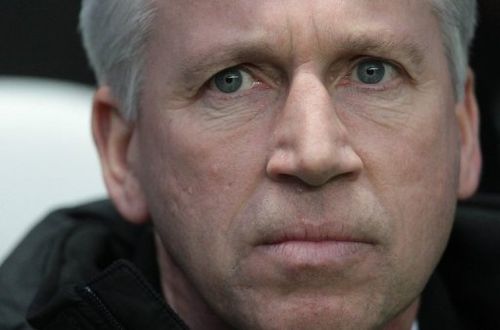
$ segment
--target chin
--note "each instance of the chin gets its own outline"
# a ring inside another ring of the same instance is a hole
[[[390,317],[376,310],[375,306],[381,306],[373,301],[363,301],[338,298],[311,296],[309,297],[286,297],[278,298],[274,301],[263,299],[260,304],[253,308],[247,305],[246,310],[248,313],[243,319],[245,324],[236,324],[236,328],[249,329],[271,329],[276,330],[286,329],[351,330],[359,330],[380,329]]]
[[[261,323],[259,328],[264,329],[316,329],[354,330],[373,329],[378,328],[374,320],[364,315],[358,315],[345,310],[330,309],[326,307],[320,308],[303,308],[299,311],[292,312],[288,314],[278,313],[273,313],[265,318],[266,322]]]

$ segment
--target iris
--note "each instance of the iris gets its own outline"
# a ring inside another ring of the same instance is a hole
[[[241,70],[235,68],[231,68],[222,71],[216,74],[214,78],[214,84],[221,92],[226,93],[233,93],[239,90],[243,83],[243,78]]]
[[[380,82],[384,79],[386,72],[386,68],[384,63],[380,61],[374,60],[371,60],[360,63],[357,68],[357,77],[362,83],[369,84],[376,84]]]

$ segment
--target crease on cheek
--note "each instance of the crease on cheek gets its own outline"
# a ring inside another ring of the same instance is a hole
[[[406,214],[411,214],[412,207],[416,218],[421,211],[421,217],[425,219],[426,207],[422,208],[423,204],[429,206],[436,201],[448,203],[455,198],[453,190],[457,186],[458,170],[458,157],[456,148],[450,148],[454,135],[454,126],[447,121],[451,119],[447,115],[433,116],[428,109],[425,113],[427,123],[418,117],[420,124],[401,134],[390,136],[376,135],[370,145],[385,145],[385,150],[372,150],[367,147],[364,152],[366,163],[377,164],[376,167],[368,167],[368,174],[377,191],[377,195],[384,199],[381,204],[388,205],[396,203],[396,208],[392,217],[404,220]],[[438,107],[434,104],[435,111],[446,111],[446,106]],[[394,191],[388,196],[387,191]],[[439,206],[436,208],[442,208],[447,206]],[[377,138],[382,140],[377,142]]]
[[[240,97],[232,101],[232,104],[228,104],[205,101],[193,109],[194,113],[198,118],[193,118],[193,120],[203,120],[202,124],[203,128],[212,132],[217,131],[231,133],[232,130],[235,133],[242,134],[238,130],[243,129],[248,126],[252,127],[253,122],[265,120],[264,116],[269,115],[279,102],[279,95],[275,95],[274,90],[261,92],[259,95]]]
[[[220,132],[227,132],[229,133],[247,124],[256,118],[260,113],[260,109],[254,109],[250,111],[241,105],[235,107],[229,111],[228,110],[220,111],[207,107],[195,110],[201,112],[201,115],[204,119],[202,124],[204,129],[209,132],[219,131]]]
[[[182,225],[205,237],[226,234],[230,238],[235,231],[242,214],[252,198],[259,184],[259,177],[265,166],[262,154],[256,151],[259,144],[266,143],[265,134],[256,133],[256,129],[265,130],[259,123],[246,126],[247,132],[241,129],[227,132],[205,132],[200,120],[189,116],[178,117],[178,111],[174,116],[175,120],[169,119],[169,114],[151,116],[146,127],[154,127],[148,131],[143,143],[148,153],[143,155],[143,159],[150,160],[143,163],[146,178],[145,183],[151,185],[145,189],[150,193],[149,199],[155,201],[157,212],[158,222],[164,218],[175,219],[179,222],[189,218],[191,222]],[[210,233],[215,221],[220,234]],[[256,148],[248,148],[250,142]],[[206,230],[200,230],[201,225]],[[222,244],[233,244],[228,242]]]
[[[420,115],[415,110],[415,101],[413,97],[407,96],[395,99],[384,99],[356,97],[341,96],[334,99],[334,107],[338,112],[340,116],[350,121],[364,121],[357,124],[360,125],[366,125],[369,123],[376,124],[377,126],[393,130],[399,130],[411,128],[413,121]],[[369,131],[373,131],[372,127]]]
[[[164,115],[156,113],[145,120],[143,127],[148,127],[148,130],[143,130],[141,141],[142,149],[144,153],[141,155],[142,179],[144,189],[148,195],[148,199],[156,202],[154,208],[161,209],[163,214],[166,210],[164,204],[168,202],[168,210],[176,217],[190,209],[184,210],[185,201],[194,193],[195,187],[191,185],[185,185],[191,180],[185,180],[193,177],[195,173],[187,166],[189,162],[183,155],[183,144],[178,142],[183,140],[175,135],[175,127],[182,132],[184,128],[179,123]]]

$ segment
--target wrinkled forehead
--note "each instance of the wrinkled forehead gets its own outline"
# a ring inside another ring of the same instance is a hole
[[[307,47],[343,45],[340,41],[347,39],[351,42],[361,35],[365,39],[382,39],[386,42],[391,39],[395,42],[411,40],[422,43],[424,48],[429,35],[439,35],[439,25],[428,0],[256,0],[252,1],[240,0],[206,0],[202,1],[188,0],[157,1],[158,11],[152,38],[157,45],[168,45],[170,51],[205,53],[202,48],[219,44],[223,46],[228,43],[239,42],[254,43],[291,51],[298,46]]]

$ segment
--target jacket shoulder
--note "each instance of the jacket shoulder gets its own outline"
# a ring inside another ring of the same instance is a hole
[[[30,231],[0,267],[0,329],[30,329],[24,320],[27,309],[37,292],[42,280],[51,274],[55,268],[73,258],[72,254],[89,252],[85,251],[79,252],[74,249],[67,249],[68,244],[74,236],[85,235],[91,236],[104,235],[109,232],[109,227],[122,220],[109,200],[104,200],[76,207],[57,210],[50,213]]]
[[[460,204],[457,209],[456,218],[447,249],[444,255],[438,270],[442,276],[451,298],[459,314],[474,323],[482,329],[500,329],[500,320],[497,315],[498,309],[498,298],[500,294],[500,198],[495,196],[481,196]]]

